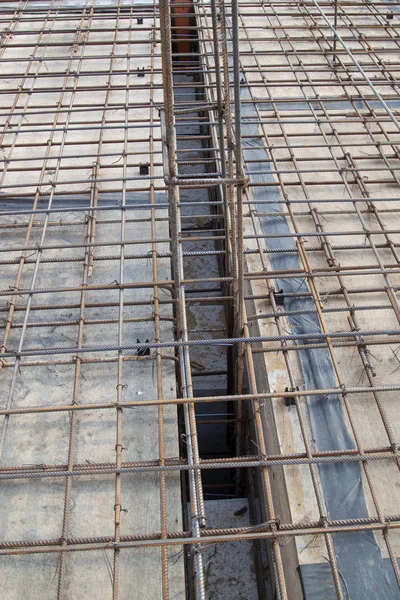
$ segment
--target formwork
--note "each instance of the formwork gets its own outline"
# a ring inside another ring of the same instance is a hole
[[[155,3],[34,2],[1,4],[2,35],[1,148],[3,159],[1,208],[2,386],[0,562],[4,598],[166,598],[391,599],[400,598],[399,433],[400,346],[399,267],[399,10],[397,2],[301,0]],[[209,425],[227,426],[230,452],[207,453]],[[234,520],[212,496],[220,483],[231,492]],[[240,549],[254,561],[252,582],[240,574]],[[250,515],[241,521],[240,499],[245,497]]]

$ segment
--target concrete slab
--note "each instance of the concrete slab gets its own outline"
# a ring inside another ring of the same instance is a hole
[[[132,76],[109,75],[110,69],[127,69],[128,33],[120,32],[115,52],[125,54],[121,62],[113,61],[114,28],[126,28],[129,16],[117,23],[116,12],[96,15],[96,32],[90,33],[90,42],[77,34],[81,19],[75,8],[83,3],[64,1],[58,22],[50,19],[41,43],[34,51],[38,61],[26,62],[38,37],[38,22],[25,19],[17,25],[14,37],[2,49],[5,68],[6,85],[1,96],[3,125],[8,111],[13,113],[2,139],[2,155],[8,160],[1,176],[9,210],[31,209],[38,182],[45,184],[40,206],[47,206],[52,182],[56,183],[52,207],[69,206],[71,211],[50,216],[47,225],[43,214],[37,215],[28,240],[26,236],[29,216],[1,217],[0,259],[9,257],[0,274],[0,289],[42,287],[46,293],[17,296],[10,334],[5,334],[11,296],[1,295],[1,339],[9,350],[17,349],[23,335],[23,348],[78,347],[81,291],[59,291],[84,284],[88,222],[86,213],[73,210],[75,206],[88,204],[92,193],[100,206],[140,201],[150,208],[126,212],[125,241],[124,283],[153,282],[150,202],[160,200],[149,177],[139,178],[139,162],[154,163],[154,177],[161,177],[160,128],[155,104],[160,101],[160,57],[150,59],[154,45],[148,28],[159,23],[152,12],[147,13],[142,31],[136,22],[131,53]],[[70,411],[0,416],[4,446],[1,465],[2,471],[51,468],[61,474],[67,469],[70,443],[76,472],[67,497],[65,476],[1,480],[0,489],[0,545],[13,540],[40,548],[40,544],[58,545],[67,516],[66,539],[105,544],[97,550],[64,553],[64,578],[60,584],[60,554],[50,553],[0,557],[1,596],[5,600],[51,598],[108,600],[113,597],[114,550],[110,544],[115,537],[117,410],[107,408],[77,412],[72,436]],[[59,354],[2,366],[0,381],[1,406],[26,409],[33,406],[52,407],[60,405],[109,403],[118,400],[118,351],[86,353],[79,372],[75,356]],[[82,345],[118,345],[119,291],[95,288],[121,281],[120,252],[122,210],[97,213],[93,270],[85,279],[90,289],[86,291]],[[165,459],[179,457],[178,414],[174,405],[164,407],[162,420],[156,406],[138,406],[122,411],[121,439],[123,464],[160,460],[159,435],[163,425]],[[161,475],[156,472],[136,472],[122,475],[121,510],[121,535],[124,539],[161,532]],[[137,352],[124,353],[122,367],[123,401],[176,397],[175,364],[171,351],[156,369],[155,355],[138,359]],[[163,597],[160,547],[121,549],[119,576],[119,599]],[[123,344],[157,337],[153,286],[124,291]],[[166,474],[165,525],[170,532],[183,530],[180,475],[177,471]],[[181,549],[174,546],[167,556],[169,599],[180,600],[185,596],[184,560],[175,556]],[[160,305],[160,338],[165,342],[173,339],[172,303]],[[166,211],[155,211],[155,239],[169,238]],[[170,280],[170,261],[161,257],[155,260],[158,280]],[[92,170],[98,153],[97,187],[93,191]],[[136,76],[137,65],[150,68],[144,79]],[[92,475],[88,470],[95,463],[109,470]],[[169,242],[156,242],[158,253],[169,251]],[[23,245],[28,246],[26,264],[20,263]],[[160,289],[161,300],[171,300],[168,289]],[[40,259],[36,249],[46,226]],[[24,89],[31,85],[34,92],[29,96]],[[59,119],[55,120],[56,106],[61,108]],[[38,77],[24,79],[25,71]],[[90,28],[90,16],[81,21]],[[124,147],[130,156],[124,165]],[[48,5],[35,2],[35,9]],[[129,124],[125,130],[125,108]],[[131,181],[121,184],[123,175]],[[65,76],[66,68],[75,73]]]

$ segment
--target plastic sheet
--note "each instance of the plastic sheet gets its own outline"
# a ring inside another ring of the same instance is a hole
[[[394,572],[390,560],[383,558],[372,532],[334,534],[333,538],[340,576],[342,580],[344,593],[350,600],[398,600],[400,596]],[[368,516],[359,462],[320,465],[319,470],[329,519],[350,519]],[[318,451],[348,449],[356,447],[346,425],[342,406],[338,395],[332,394],[327,397],[315,396],[307,398],[314,441]],[[337,386],[332,363],[327,349],[310,349],[299,351],[305,385],[307,389],[330,388]],[[244,160],[258,160],[262,162],[252,164],[251,182],[259,184],[264,182],[269,184],[275,181],[273,174],[265,174],[270,164],[270,157],[260,138],[258,124],[242,121]],[[300,567],[305,600],[330,600],[336,598],[329,564],[320,563]],[[280,193],[278,187],[252,187],[254,205],[262,212],[281,212],[282,208]],[[302,334],[321,332],[318,317],[316,313],[288,316],[292,330]],[[286,236],[290,231],[286,218],[279,214],[271,217],[259,217],[262,229],[267,234],[280,232]],[[301,268],[297,253],[282,252],[269,255],[273,268],[293,270]],[[303,278],[283,279],[276,282],[277,288],[282,289],[284,294],[309,291]],[[316,310],[311,298],[284,298],[284,306],[287,311]],[[269,248],[297,248],[294,239],[286,237],[265,240]],[[253,103],[242,103],[242,116],[254,121],[258,118]],[[249,86],[241,85],[241,99],[251,100]],[[297,104],[291,103],[291,108],[297,111]],[[267,201],[271,203],[257,205],[258,201]]]

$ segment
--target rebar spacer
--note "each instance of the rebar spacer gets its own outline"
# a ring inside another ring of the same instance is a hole
[[[294,405],[296,404],[295,399],[295,395],[291,396],[285,396],[284,401],[285,399],[285,406],[289,407]],[[299,387],[297,386],[295,387],[290,387],[292,388],[286,387],[285,388],[285,392],[294,392],[299,391]]]

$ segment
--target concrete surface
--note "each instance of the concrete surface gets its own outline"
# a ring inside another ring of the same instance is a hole
[[[203,554],[208,600],[255,600],[258,596],[257,585],[255,573],[254,554],[252,542],[235,542],[211,545],[204,550]],[[235,498],[222,500],[206,501],[205,506],[209,528],[215,527],[230,528],[250,526],[248,503],[246,498]],[[265,579],[268,574],[265,570]]]
[[[62,477],[2,481],[0,487],[0,540],[56,540],[60,538],[63,517],[65,482]],[[28,114],[32,106],[54,109],[58,101],[68,108],[72,97],[70,91],[63,95],[53,91],[47,80],[39,78],[32,85],[44,88],[43,92],[30,96],[23,94],[18,98],[18,108],[29,107],[25,117],[14,116],[3,140],[2,157],[19,159],[4,171],[2,183],[6,186],[25,184],[11,191],[26,195],[22,207],[30,208],[38,179],[43,160],[27,162],[25,157],[44,156],[50,132],[26,131],[38,125],[51,128],[54,114],[38,115]],[[9,421],[2,467],[33,465],[67,465],[70,414],[60,413],[12,416]],[[78,152],[82,155],[99,152],[100,133],[89,124],[102,119],[105,92],[77,91],[72,105],[99,105],[90,112],[74,112],[70,121],[57,190],[62,193],[76,192],[88,200],[93,158],[67,158]],[[69,538],[114,536],[115,475],[77,476],[73,481],[70,505]],[[1,598],[5,600],[52,600],[57,597],[59,558],[57,554],[0,557]],[[21,366],[15,379],[14,407],[67,404],[72,403],[75,368],[73,364]],[[136,473],[122,476],[122,536],[160,531],[160,479],[156,473]],[[66,556],[64,599],[111,600],[113,550],[100,551],[71,553]],[[116,411],[112,409],[77,413],[75,464],[104,462],[115,464]],[[121,551],[120,600],[162,597],[160,549],[134,549]],[[123,411],[123,461],[157,460],[159,455],[157,407],[139,407]],[[24,348],[77,345],[79,309],[31,310],[28,324],[55,321],[48,327],[28,327]],[[78,249],[44,250],[35,287],[76,286],[82,283],[84,250]],[[117,367],[115,363],[83,363],[78,389],[78,402],[93,403],[116,401]],[[117,156],[101,158],[99,178],[122,177],[123,126],[124,110],[115,109],[106,113],[106,124],[114,126],[104,131],[102,153],[113,152]],[[124,361],[123,373],[124,399],[157,398],[155,360]],[[34,62],[31,71],[43,74],[66,71],[78,22],[78,18],[50,26],[67,28],[72,32],[56,35],[66,46],[41,46],[35,56],[43,58],[42,63]],[[51,219],[44,244],[81,244],[86,241],[85,214],[72,210]],[[123,336],[124,343],[155,339],[153,305],[125,307],[125,319],[143,318],[142,322],[125,322]],[[94,56],[83,64],[86,71],[109,69],[113,32],[90,34],[100,44],[77,50]],[[15,61],[3,64],[3,90],[13,88],[20,83],[27,64],[17,61],[30,54],[30,48],[12,48],[12,40],[2,55]],[[175,472],[167,475],[167,500],[168,530],[182,530],[181,488],[179,474]],[[136,85],[149,84],[150,73],[143,78],[136,77],[136,66],[150,67],[150,59],[131,58],[132,77],[113,76],[109,104],[126,102],[125,92],[115,88],[121,84]],[[185,594],[183,559],[175,546],[168,562],[171,600],[181,600]],[[118,323],[84,325],[84,344],[116,344],[118,340]],[[167,458],[179,456],[176,406],[164,407],[165,453]],[[119,241],[121,212],[98,214],[96,242]],[[149,161],[150,129],[137,127],[128,129],[128,151],[137,153],[133,161]],[[119,280],[119,260],[96,261],[89,285],[106,284]],[[124,272],[125,282],[153,281],[151,260],[126,260]],[[152,110],[149,89],[130,90],[128,103],[142,103],[143,109],[129,112],[130,120],[149,120]],[[18,258],[22,253],[11,250],[24,244],[25,229],[11,228],[2,231],[0,250],[8,249],[8,258]],[[80,304],[80,292],[72,293],[47,293],[34,297],[33,305],[44,308],[53,304]],[[163,397],[176,397],[174,361],[166,360],[162,362]],[[126,227],[126,239],[138,240],[151,238],[150,222],[128,223]],[[85,320],[118,319],[118,307],[86,308]],[[161,305],[161,338],[165,341],[173,339],[171,305]],[[98,181],[99,204],[110,198],[103,193],[114,188],[113,203],[121,203],[121,184]],[[150,32],[136,31],[132,53],[151,53]],[[0,272],[0,288],[5,289],[15,285],[18,264],[3,266]],[[12,367],[1,370],[1,407],[6,406],[12,380]],[[15,313],[8,349],[17,349],[24,311]],[[91,291],[87,293],[87,302],[118,302],[118,292]],[[66,113],[60,119],[50,152],[51,156],[59,156]],[[125,291],[125,302],[151,299],[152,289]],[[161,280],[170,278],[169,259],[158,259],[158,276]],[[90,73],[80,79],[80,85],[107,84],[108,76],[91,77]],[[43,223],[42,214],[37,219],[30,241],[33,246],[40,240]],[[30,287],[34,264],[26,264],[20,286]],[[152,245],[145,243],[126,247],[126,253],[149,253]],[[119,255],[119,246],[96,247],[95,255]],[[43,182],[51,183],[57,163],[53,158],[43,174]],[[14,94],[1,94],[2,113],[13,105]],[[168,221],[157,222],[157,238],[168,237]],[[53,257],[79,257],[79,261],[54,264],[45,261]],[[150,211],[130,211],[127,218],[149,219]],[[0,298],[1,316],[6,318],[9,296]],[[56,197],[54,205],[68,206],[70,195]],[[127,165],[127,177],[138,177],[138,167]],[[97,19],[96,27],[112,27],[113,21]],[[86,355],[86,359],[118,355],[114,352]],[[153,144],[156,152],[160,151],[158,124],[152,132],[159,139]],[[46,57],[63,55],[65,60],[46,63]],[[26,306],[27,296],[17,297],[17,308]],[[52,86],[62,86],[64,77],[52,78]],[[15,37],[19,42],[36,39],[36,35]],[[161,91],[153,90],[151,101],[160,101]],[[125,57],[114,68],[126,69],[128,61]],[[41,22],[31,23],[32,32],[40,30]],[[158,244],[157,251],[168,251],[168,244]],[[116,50],[126,54],[129,46],[122,44]],[[1,219],[4,224],[14,224],[15,217]],[[70,179],[82,179],[84,183],[69,185]],[[143,179],[129,185],[133,188],[143,186]],[[153,84],[161,83],[161,75],[154,75]],[[75,79],[72,75],[65,83],[71,88]],[[54,40],[50,34],[44,34],[43,42]],[[169,292],[161,290],[161,298],[169,299]],[[21,73],[21,79],[7,78],[14,73]],[[127,34],[120,32],[118,40],[127,40]],[[11,209],[22,205],[17,202],[6,205]],[[96,54],[106,55],[107,59],[96,59]],[[155,167],[156,176],[161,173],[161,167]],[[20,144],[33,144],[33,150]],[[165,210],[155,216],[165,217]],[[75,126],[86,130],[72,131]]]

